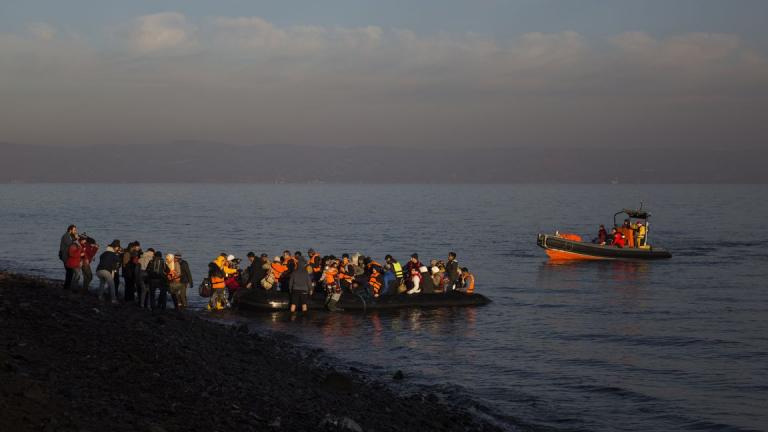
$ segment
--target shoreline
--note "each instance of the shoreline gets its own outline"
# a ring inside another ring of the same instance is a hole
[[[499,431],[503,429],[465,409],[444,404],[433,394],[400,395],[387,384],[349,367],[318,362],[323,350],[302,347],[269,334],[249,333],[246,325],[228,325],[204,318],[193,312],[152,313],[123,304],[111,305],[94,298],[64,291],[59,282],[39,277],[0,271],[0,380],[0,430],[145,430],[155,432],[182,430],[360,430],[368,431],[439,430]]]

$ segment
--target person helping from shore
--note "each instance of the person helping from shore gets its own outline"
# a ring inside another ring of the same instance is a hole
[[[96,275],[99,280],[99,287],[98,291],[100,300],[105,300],[107,291],[110,295],[111,301],[114,304],[118,303],[117,296],[114,289],[114,275],[116,270],[120,264],[120,257],[117,251],[121,250],[119,240],[114,240],[99,257],[99,263],[97,267]]]
[[[155,252],[153,248],[148,248],[147,251],[142,252],[140,257],[138,266],[139,270],[139,274],[137,279],[137,283],[139,294],[139,307],[143,309],[152,307],[153,309],[155,304],[154,293],[152,293],[152,297],[150,300],[150,288],[148,276],[148,267],[154,258]]]
[[[307,307],[309,292],[311,291],[312,283],[311,279],[313,272],[313,268],[311,265],[307,265],[304,260],[299,260],[299,266],[296,271],[293,272],[289,280],[290,304],[290,312],[295,313],[298,305],[303,313],[307,312],[308,305]]]
[[[166,275],[167,271],[165,261],[162,252],[158,250],[154,252],[152,260],[149,264],[147,270],[147,278],[149,287],[150,303],[151,310],[165,309],[165,298],[159,295],[156,299],[155,293],[158,291],[164,292],[167,281]]]
[[[85,233],[79,236],[82,253],[81,254],[81,268],[83,280],[82,289],[82,294],[88,294],[90,289],[90,285],[93,279],[93,274],[91,264],[99,250],[99,246],[96,241]]]
[[[65,263],[66,268],[70,270],[71,274],[69,285],[65,288],[74,292],[78,291],[78,286],[82,278],[82,259],[83,249],[79,241],[76,240],[69,244],[66,252],[67,256]]]
[[[62,236],[60,242],[59,254],[58,255],[65,269],[65,279],[63,289],[70,290],[72,285],[72,280],[76,273],[75,268],[67,265],[67,263],[69,256],[69,249],[72,244],[77,241],[78,235],[77,228],[74,224],[68,226],[66,231]]]
[[[208,275],[210,279],[213,292],[208,303],[207,308],[209,310],[222,310],[227,301],[226,302],[225,289],[225,275],[226,277],[225,269],[226,257],[218,256],[213,262],[209,263]]]
[[[241,281],[242,279],[242,273],[239,267],[240,259],[231,254],[226,255],[225,270],[225,284],[228,294],[228,302],[231,303],[235,295],[242,287]]]

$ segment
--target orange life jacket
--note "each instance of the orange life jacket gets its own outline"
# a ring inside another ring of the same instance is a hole
[[[467,284],[466,289],[466,293],[471,295],[474,291],[475,280],[474,279],[474,275],[470,274],[469,273],[465,279],[465,283]]]
[[[288,270],[287,266],[281,263],[275,262],[274,261],[271,265],[272,272],[274,276],[275,279],[280,279],[280,278],[284,272]]]
[[[378,270],[380,266],[377,262],[373,261],[367,266],[371,269],[371,272],[368,283],[373,289],[374,295],[378,296],[381,289],[382,285],[378,278],[380,274]]]
[[[343,280],[348,282],[352,282],[354,279],[354,275],[350,273],[348,273],[349,267],[349,260],[345,258],[339,267],[339,276],[340,280]]]
[[[315,254],[310,256],[309,263],[310,266],[311,265],[313,273],[319,273],[321,272],[320,261],[320,256],[319,254]]]
[[[223,277],[215,277],[215,276],[210,278],[211,282],[211,285],[213,289],[221,289],[225,288],[225,282]]]
[[[326,269],[325,274],[326,284],[329,285],[334,285],[336,282],[336,278],[339,273],[339,270],[333,267]]]

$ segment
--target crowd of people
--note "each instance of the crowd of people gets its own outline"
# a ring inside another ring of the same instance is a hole
[[[612,228],[610,234],[606,230],[604,226],[600,224],[597,238],[592,242],[602,245],[611,245],[620,248],[642,248],[646,246],[647,234],[647,226],[641,220],[636,223],[631,223],[630,219],[625,219],[622,226],[616,226]]]
[[[130,243],[123,249],[120,240],[113,240],[99,256],[95,274],[99,281],[96,292],[100,299],[118,303],[121,274],[123,281],[123,301],[134,302],[141,308],[165,310],[170,298],[175,309],[183,309],[187,307],[187,290],[194,285],[189,265],[179,252],[165,255],[159,250],[151,248],[142,251],[140,242],[136,241]],[[70,225],[60,241],[59,256],[65,267],[65,289],[89,294],[93,278],[92,265],[100,247],[96,241],[85,233],[79,234],[76,225]]]
[[[290,312],[307,311],[309,297],[317,291],[325,294],[327,308],[333,312],[344,292],[376,298],[383,296],[441,293],[460,291],[470,294],[474,292],[474,275],[465,267],[460,267],[455,252],[449,252],[446,261],[435,259],[423,264],[416,252],[403,264],[389,254],[380,262],[360,253],[322,256],[310,248],[305,255],[299,251],[292,253],[288,250],[270,259],[268,254],[247,253],[248,266],[240,270],[240,260],[231,254],[222,253],[209,263],[207,277],[200,285],[200,295],[209,298],[208,310],[219,310],[229,307],[234,297],[244,290],[259,290],[291,293]],[[165,255],[152,248],[143,249],[138,241],[131,242],[123,249],[119,240],[113,240],[99,256],[96,272],[99,284],[96,292],[101,299],[117,303],[118,299],[121,273],[124,282],[123,297],[124,302],[136,302],[139,307],[164,310],[170,297],[175,309],[180,310],[188,306],[187,291],[193,284],[190,268],[179,252]],[[79,234],[76,225],[70,225],[60,241],[59,256],[66,270],[64,288],[88,293],[93,278],[91,266],[100,248],[97,242],[85,233]]]

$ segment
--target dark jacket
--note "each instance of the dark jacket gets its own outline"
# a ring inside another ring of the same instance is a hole
[[[261,287],[260,281],[266,276],[268,270],[264,268],[264,262],[260,259],[256,259],[253,263],[249,268],[249,278],[248,282],[252,284],[252,288],[256,288]]]
[[[433,280],[428,272],[423,272],[419,274],[421,275],[421,279],[419,285],[420,291],[423,293],[430,294],[435,292],[435,288]]]
[[[157,256],[148,264],[146,272],[148,280],[153,281],[162,281],[167,282],[166,275],[168,271],[168,268],[163,257]]]
[[[193,281],[189,265],[185,260],[181,259],[179,262],[181,273],[181,277],[180,282],[186,285],[193,285]]]
[[[452,283],[456,282],[459,278],[458,270],[460,266],[456,260],[451,260],[445,263],[445,272],[451,282]]]
[[[99,259],[99,263],[97,267],[96,271],[105,270],[111,272],[115,271],[119,266],[120,262],[120,258],[118,254],[112,251],[108,250],[101,254]]]
[[[291,274],[289,281],[289,292],[309,292],[311,287],[310,274],[303,269],[299,269]]]
[[[59,259],[63,262],[65,262],[68,256],[68,249],[71,244],[75,241],[68,231],[62,237],[60,243],[59,255]]]

